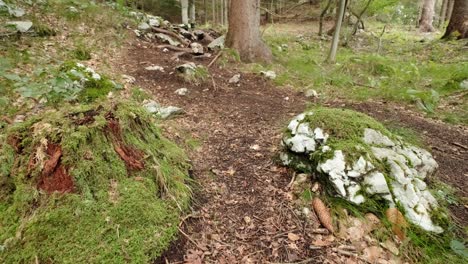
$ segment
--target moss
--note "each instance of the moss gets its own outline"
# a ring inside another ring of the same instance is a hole
[[[119,101],[81,106],[65,106],[59,111],[50,111],[9,129],[6,137],[0,138],[0,169],[0,198],[0,244],[5,248],[0,253],[0,259],[7,263],[51,262],[58,263],[121,263],[131,261],[137,263],[147,263],[161,254],[176,235],[179,216],[187,208],[191,195],[187,159],[183,151],[162,136],[150,115],[143,109],[130,102]],[[44,139],[62,146],[61,164],[67,167],[75,185],[73,193],[47,193],[37,188],[37,182],[43,171],[38,164],[28,172],[29,160],[38,150]],[[143,152],[144,169],[132,171],[115,150],[115,146],[121,144]],[[118,122],[121,136],[109,132],[108,123],[110,118]],[[5,141],[10,135],[21,139],[17,146],[21,149],[18,153]]]

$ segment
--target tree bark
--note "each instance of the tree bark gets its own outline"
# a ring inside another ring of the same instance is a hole
[[[183,24],[187,25],[189,22],[188,12],[189,2],[188,0],[181,0],[181,7],[182,15],[181,13],[182,20],[182,24]]]
[[[452,14],[444,36],[441,38],[446,38],[455,37],[458,39],[463,39],[468,38],[468,0],[455,0],[454,2]]]
[[[196,20],[196,5],[195,0],[191,0],[190,3],[189,8],[190,22],[191,24],[195,24]]]
[[[325,7],[321,13],[320,15],[319,24],[319,30],[318,35],[321,36],[322,36],[323,32],[323,21],[324,17],[326,14],[330,6],[331,6],[332,0],[328,0],[328,1]]]
[[[328,62],[333,63],[336,61],[336,54],[338,46],[341,27],[344,16],[346,5],[346,0],[340,0],[340,4],[337,19],[335,25],[335,31],[334,31],[332,43],[329,55],[327,59]]]
[[[421,32],[431,32],[435,31],[435,30],[432,24],[433,24],[434,13],[435,1],[433,0],[424,0],[422,8],[421,17],[420,16],[419,27]]]
[[[452,12],[453,14],[454,5],[455,1],[453,0],[449,0],[446,16],[446,21],[450,21],[451,20]]]
[[[245,62],[272,62],[272,53],[265,43],[261,40],[260,33],[260,0],[235,0],[230,1],[229,16],[229,26],[226,38],[226,46],[233,49],[238,50],[241,60]]]
[[[443,0],[441,8],[439,15],[438,27],[440,27],[444,25],[446,20],[446,12],[448,5],[448,0]]]

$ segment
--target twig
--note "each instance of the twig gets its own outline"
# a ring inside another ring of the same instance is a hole
[[[166,34],[175,38],[185,46],[187,46],[190,44],[186,40],[177,34],[171,31],[170,31],[155,27],[152,27],[152,31],[159,33],[161,33]]]
[[[184,232],[182,230],[179,226],[178,228],[179,232],[186,237],[188,241],[189,241],[193,244],[199,249],[203,251],[204,251],[206,250],[197,244],[199,243],[197,243]]]
[[[277,234],[272,237],[272,239],[275,238],[280,237],[289,233],[296,232],[294,231],[299,231],[298,227],[297,229],[290,230],[283,232]]]
[[[0,120],[7,122],[9,124],[13,124],[13,119],[12,121],[9,117],[5,116],[2,116]]]
[[[221,55],[222,53],[222,51],[220,51],[207,66],[207,68],[210,68],[218,59]]]
[[[452,144],[459,147],[464,149],[467,150],[468,150],[468,147],[456,142],[452,142],[451,144]]]
[[[217,89],[215,81],[213,77],[214,76],[211,76],[213,88],[214,91],[217,91]]]

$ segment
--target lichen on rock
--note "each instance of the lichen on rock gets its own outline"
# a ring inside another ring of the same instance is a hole
[[[431,211],[437,209],[439,205],[428,189],[424,179],[434,174],[438,167],[436,162],[428,151],[413,145],[398,136],[391,133],[380,123],[368,116],[349,110],[321,108],[317,108],[301,114],[292,119],[289,124],[282,142],[284,149],[280,156],[284,165],[292,167],[303,172],[315,172],[332,187],[333,194],[358,205],[365,203],[369,199],[386,202],[387,206],[392,207],[398,206],[402,207],[406,217],[409,221],[427,231],[439,233],[443,231],[441,227],[437,226],[431,219]]]

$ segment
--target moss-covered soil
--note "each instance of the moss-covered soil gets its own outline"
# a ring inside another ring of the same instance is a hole
[[[191,195],[188,176],[188,164],[183,151],[163,137],[150,116],[144,110],[131,102],[117,101],[108,103],[103,102],[81,107],[66,106],[61,111],[51,110],[12,127],[1,138],[0,158],[1,162],[0,179],[1,194],[0,201],[0,236],[1,246],[0,256],[6,263],[39,262],[118,263],[128,261],[146,263],[161,254],[178,232],[179,217],[187,207]]]

